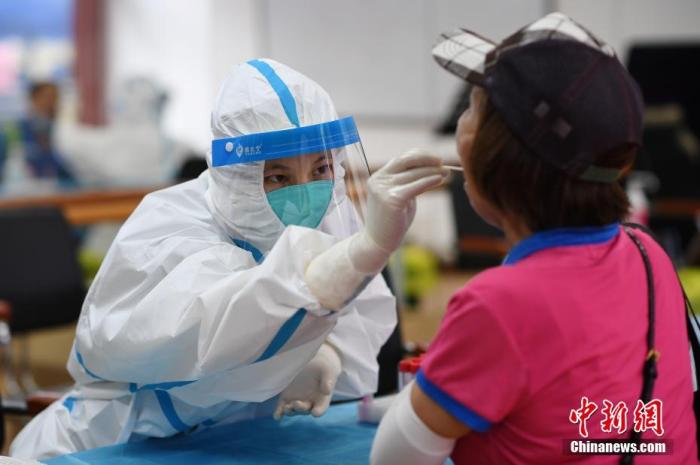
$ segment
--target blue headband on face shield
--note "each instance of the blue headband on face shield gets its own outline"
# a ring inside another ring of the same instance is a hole
[[[256,59],[246,62],[265,78],[279,99],[281,106],[290,123],[297,128],[245,135],[237,137],[212,140],[212,166],[216,167],[234,164],[289,157],[312,153],[322,152],[356,143],[360,141],[354,119],[350,117],[319,124],[301,127],[294,98],[289,88],[268,62]]]
[[[342,147],[360,142],[359,135],[353,117],[346,117],[341,119],[319,124],[276,131],[258,133],[229,138],[216,139],[212,141],[212,166],[217,167],[235,164],[290,157],[321,152]]]

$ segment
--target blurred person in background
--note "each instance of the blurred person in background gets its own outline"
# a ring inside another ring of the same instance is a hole
[[[162,134],[161,125],[163,110],[167,100],[167,93],[151,79],[140,77],[126,79],[116,88],[108,106],[108,123],[102,126],[85,125],[79,122],[77,116],[77,102],[72,98],[63,106],[56,122],[55,145],[74,168],[75,175],[81,183],[118,184],[156,184],[171,180],[174,174],[172,146]]]
[[[42,81],[33,83],[29,89],[30,104],[26,117],[21,119],[18,124],[24,151],[24,158],[30,175],[35,178],[43,178],[56,179],[62,182],[71,182],[75,179],[68,165],[54,145],[53,140],[57,110],[59,103],[59,90],[55,83]]]

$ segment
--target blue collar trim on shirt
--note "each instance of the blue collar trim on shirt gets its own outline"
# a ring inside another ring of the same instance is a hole
[[[532,254],[541,250],[555,247],[568,246],[598,244],[606,242],[619,235],[619,228],[620,224],[616,222],[605,226],[597,227],[561,228],[548,230],[536,233],[521,241],[513,247],[503,261],[502,265],[512,265]]]

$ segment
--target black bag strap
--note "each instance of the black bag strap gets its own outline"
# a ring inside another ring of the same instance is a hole
[[[645,270],[647,287],[648,317],[648,327],[646,339],[647,345],[647,353],[643,368],[643,383],[640,398],[644,404],[648,403],[651,399],[655,382],[658,375],[657,366],[657,362],[659,354],[655,347],[655,296],[653,272],[649,258],[646,249],[638,237],[629,227],[625,226],[624,229],[626,233],[635,244],[639,251],[644,264]],[[632,465],[634,458],[634,454],[630,453],[626,453],[621,456],[620,465]],[[639,445],[641,441],[641,433],[633,429],[630,438],[635,444]]]
[[[624,223],[624,230],[638,248],[642,256],[647,274],[647,279],[649,306],[649,330],[647,336],[648,355],[644,367],[642,395],[643,402],[648,402],[652,394],[654,381],[657,375],[656,368],[656,360],[659,354],[653,348],[654,338],[653,333],[650,338],[649,333],[654,331],[655,305],[653,287],[653,276],[650,261],[643,245],[632,231],[634,229],[643,231],[662,247],[659,241],[651,230],[644,226],[633,223]],[[686,317],[687,330],[694,372],[696,386],[700,386],[700,324],[680,280],[677,274],[678,283],[684,298]],[[698,446],[698,458],[700,458],[700,388],[694,392],[693,401],[693,406],[696,422],[696,442]],[[634,455],[628,454],[621,458],[621,465],[631,465]],[[632,440],[639,444],[641,434],[633,432]],[[653,375],[654,380],[648,380]],[[650,397],[645,399],[645,393]],[[650,358],[654,359],[652,364]]]

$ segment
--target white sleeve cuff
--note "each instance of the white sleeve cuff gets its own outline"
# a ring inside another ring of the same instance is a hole
[[[410,398],[410,392],[413,386],[413,382],[404,388],[381,422],[374,440],[370,460],[371,465],[442,465],[454,448],[455,440],[439,436],[426,426],[413,409]]]
[[[387,258],[383,254],[366,250],[362,233],[357,233],[334,245],[311,261],[305,271],[305,279],[309,289],[325,309],[338,310],[344,307],[361,292],[385,264]],[[372,256],[371,260],[360,260],[363,267],[356,266],[357,257],[353,261],[353,256]]]

